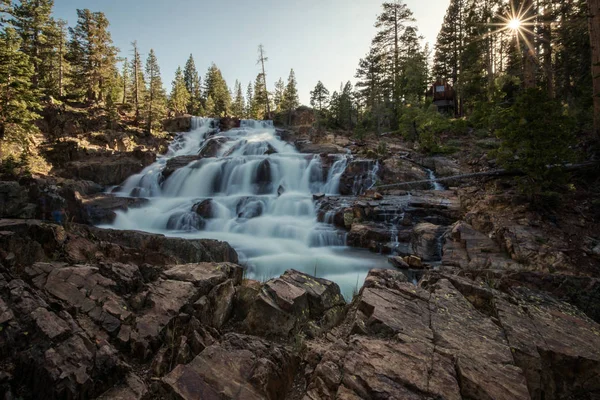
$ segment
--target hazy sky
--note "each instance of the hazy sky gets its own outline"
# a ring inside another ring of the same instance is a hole
[[[286,81],[291,67],[295,70],[301,102],[308,105],[310,91],[320,79],[331,92],[339,88],[340,82],[350,80],[354,82],[354,76],[359,59],[368,52],[370,42],[375,33],[374,22],[381,9],[381,2],[376,0],[224,0],[218,1],[186,0],[55,0],[55,16],[68,20],[70,27],[76,23],[76,8],[105,12],[110,22],[110,29],[114,43],[120,48],[122,56],[131,57],[130,42],[137,39],[145,61],[149,48],[154,48],[160,64],[163,80],[169,91],[176,67],[184,65],[190,53],[194,55],[197,67],[203,78],[207,68],[214,61],[221,70],[231,88],[238,78],[245,89],[249,81],[253,82],[260,68],[256,65],[257,47],[261,42],[265,47],[269,61],[266,66],[269,89],[280,76]],[[405,0],[415,15],[421,34],[433,45],[450,0]]]

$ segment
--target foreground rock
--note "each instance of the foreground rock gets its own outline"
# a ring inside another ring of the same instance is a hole
[[[466,252],[473,264],[441,265],[442,271],[428,271],[417,287],[397,270],[372,270],[352,303],[346,306],[337,284],[293,270],[264,283],[243,279],[244,269],[237,264],[237,254],[225,243],[207,240],[185,240],[138,232],[114,231],[73,224],[64,227],[35,220],[0,220],[0,398],[199,399],[360,399],[364,398],[455,399],[593,399],[600,389],[600,325],[571,304],[577,304],[592,315],[599,284],[594,278],[545,275],[539,272],[511,271],[501,264],[479,263],[477,255],[496,250],[493,241],[465,223],[456,223],[446,242]],[[419,221],[414,238],[409,233],[408,240],[425,249],[438,233],[439,225]],[[413,255],[392,260],[401,268],[427,265]],[[381,212],[367,202],[359,209]],[[453,213],[451,207],[440,212]]]
[[[400,273],[388,271],[372,271],[342,326],[327,340],[309,344],[308,388],[305,399],[347,398],[365,398],[530,399],[591,398],[598,389],[597,375],[600,364],[598,325],[572,307],[541,294],[517,288],[502,293],[488,287],[483,283],[436,273],[429,274],[418,288],[404,281]],[[586,365],[585,372],[572,374],[576,365]],[[576,334],[567,333],[565,327],[575,322]]]

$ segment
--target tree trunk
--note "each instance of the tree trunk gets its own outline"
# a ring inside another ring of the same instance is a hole
[[[554,73],[552,59],[552,26],[553,16],[552,3],[545,5],[544,12],[543,44],[544,58],[544,67],[546,75],[546,84],[549,98],[555,98],[554,87]]]
[[[520,31],[523,39],[522,47],[523,57],[523,83],[525,88],[534,88],[536,85],[536,55],[534,41],[534,35],[531,33],[533,28],[530,26]],[[533,5],[533,0],[523,0],[524,19],[532,23],[532,17],[534,16]]]
[[[594,131],[598,140],[600,140],[600,0],[588,0],[589,14],[589,19],[590,41],[592,53],[592,67],[594,106],[593,110],[594,120]]]

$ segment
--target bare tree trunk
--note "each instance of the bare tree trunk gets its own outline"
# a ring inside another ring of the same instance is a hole
[[[596,136],[600,141],[600,0],[588,0],[589,14],[589,19],[590,41],[592,53],[592,67],[594,106],[593,110],[594,120],[594,131]]]
[[[267,117],[269,120],[270,116],[270,105],[267,86],[265,68],[264,63],[269,60],[264,55],[264,49],[263,44],[259,45],[259,54],[260,56],[258,61],[261,63],[263,79],[264,86],[265,92],[265,97],[266,105]]]

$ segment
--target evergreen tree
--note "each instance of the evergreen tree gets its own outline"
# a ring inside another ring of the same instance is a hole
[[[231,98],[229,90],[219,68],[213,63],[207,73],[205,80],[205,98],[211,97],[214,103],[214,108],[212,111],[213,116],[225,116],[229,114],[231,105]],[[209,107],[206,105],[207,111],[209,111]]]
[[[321,123],[322,115],[324,110],[327,106],[329,98],[329,92],[320,80],[315,87],[313,91],[310,92],[310,100],[312,107],[317,109],[317,114],[316,112],[318,126],[320,127]]]
[[[297,84],[294,71],[295,70],[291,69],[287,84],[284,92],[282,106],[283,111],[287,112],[288,116],[288,125],[291,124],[291,117],[294,110],[300,105],[297,88]]]
[[[87,9],[77,10],[78,20],[76,28],[70,28],[71,40],[69,47],[69,56],[72,67],[72,91],[76,93],[81,87],[85,89],[85,97],[88,102],[102,101],[108,89],[107,83],[113,78],[116,67],[116,57],[117,49],[113,46],[111,37],[108,31],[109,23],[104,14],[100,12],[92,12]]]
[[[42,82],[49,80],[49,76],[51,72],[53,48],[52,47],[52,37],[54,34],[54,23],[51,17],[54,0],[21,0],[12,7],[12,14],[13,18],[12,23],[21,38],[21,47],[23,52],[28,55],[35,71],[32,79],[33,87],[38,88]]]
[[[178,66],[175,77],[174,81],[172,83],[172,90],[170,94],[170,107],[173,112],[177,115],[182,115],[186,113],[188,105],[190,101],[190,94],[187,89],[182,69]]]
[[[267,113],[266,105],[265,101],[266,97],[266,88],[264,85],[264,79],[261,72],[256,76],[253,93],[253,97],[251,103],[250,118],[253,119],[260,120],[264,119]]]
[[[146,62],[146,75],[148,82],[146,101],[146,123],[148,132],[151,133],[160,128],[162,119],[166,116],[166,95],[163,86],[158,62],[153,49],[151,49]]]
[[[192,115],[202,115],[202,103],[201,82],[199,74],[196,68],[192,54],[191,54],[187,61],[184,70],[184,77],[186,89],[190,95],[190,98],[188,106],[188,113]]]
[[[205,109],[206,115],[210,117],[215,117],[219,115],[216,111],[216,106],[214,101],[211,95],[208,95],[207,99],[206,100]]]
[[[393,90],[393,101],[396,106],[400,104],[401,94],[400,84],[401,64],[402,58],[409,54],[415,43],[415,38],[411,36],[409,30],[417,30],[409,24],[415,21],[412,11],[401,1],[383,3],[383,12],[377,18],[375,26],[379,30],[373,40],[372,45],[378,49],[381,54],[386,53],[391,65],[391,82]]]
[[[323,107],[327,107],[327,101],[329,98],[329,91],[323,84],[320,80],[316,85],[314,90],[310,92],[310,105],[314,107],[319,111],[323,111]]]
[[[253,90],[252,83],[249,83],[247,87],[246,96],[246,103],[245,116],[248,120],[252,118],[252,110]]]
[[[235,92],[234,99],[232,106],[232,113],[234,117],[240,118],[244,118],[245,114],[245,104],[243,92],[242,87],[240,82],[236,80],[234,87]]]
[[[282,111],[283,96],[285,89],[285,85],[284,81],[280,78],[279,79],[275,84],[274,100],[275,110],[278,113]]]
[[[141,112],[144,108],[144,100],[146,96],[146,86],[141,58],[137,44],[137,41],[132,42],[133,57],[130,68],[132,77],[132,98],[135,111],[135,122],[139,123],[141,119]]]
[[[2,141],[6,141],[25,143],[28,135],[34,128],[33,121],[39,117],[35,111],[40,108],[36,91],[33,87],[32,82],[34,70],[28,56],[20,50],[21,42],[19,37],[13,28],[5,28],[0,34],[0,155],[2,159]]]

